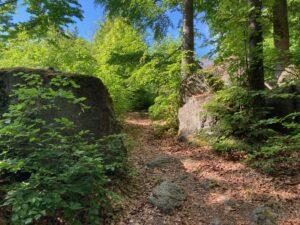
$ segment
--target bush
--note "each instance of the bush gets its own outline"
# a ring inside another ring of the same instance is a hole
[[[154,104],[154,100],[156,96],[153,94],[151,90],[147,90],[144,88],[140,88],[133,92],[134,96],[132,99],[132,109],[135,110],[148,110],[148,108]]]
[[[262,92],[250,92],[244,87],[233,86],[226,89],[216,92],[212,101],[208,103],[206,107],[209,114],[215,118],[216,122],[212,128],[212,132],[204,138],[209,139],[215,151],[227,155],[235,156],[240,154],[242,157],[246,156],[247,161],[256,167],[261,169],[266,172],[273,173],[283,171],[290,173],[299,169],[300,163],[299,157],[300,135],[300,125],[298,121],[300,113],[293,113],[281,118],[272,116],[272,108],[262,107],[252,108],[253,99],[258,95],[268,98],[273,98],[277,96],[266,91]],[[293,96],[286,94],[281,94],[277,97],[282,97],[288,98]],[[277,129],[279,127],[284,129]]]
[[[41,219],[46,216],[57,217],[70,224],[79,224],[83,223],[100,224],[103,212],[109,212],[111,201],[116,199],[116,195],[107,187],[110,180],[109,175],[124,172],[124,162],[125,154],[120,136],[113,136],[100,140],[95,140],[89,131],[78,131],[74,122],[66,118],[56,118],[46,121],[41,115],[48,110],[57,109],[55,101],[62,98],[73,104],[78,104],[87,111],[88,107],[84,103],[84,99],[79,99],[74,96],[71,91],[67,91],[65,87],[79,88],[76,84],[67,78],[55,77],[51,79],[51,84],[48,88],[42,85],[42,79],[39,75],[17,74],[27,85],[17,85],[11,97],[12,102],[1,120],[0,137],[1,156],[0,161],[0,174],[6,181],[6,194],[4,206],[12,208],[11,224],[30,224]]]
[[[261,119],[265,117],[268,113],[269,108],[252,108],[252,100],[256,95],[264,93],[250,93],[247,89],[240,87],[236,86],[232,86],[220,91],[216,92],[213,98],[206,106],[207,109],[210,115],[216,118],[216,123],[214,127],[217,134],[226,137],[232,136],[241,137],[250,140],[259,139],[263,137],[265,132],[268,133],[268,129],[261,123]]]

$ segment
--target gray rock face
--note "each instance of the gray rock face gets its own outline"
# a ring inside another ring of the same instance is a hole
[[[3,114],[7,109],[12,100],[9,96],[12,92],[14,85],[25,82],[21,78],[13,75],[18,73],[29,74],[38,74],[42,77],[45,87],[50,87],[50,78],[57,76],[68,77],[81,87],[77,88],[71,88],[71,90],[78,99],[82,97],[86,98],[85,104],[91,108],[87,110],[82,111],[80,106],[69,103],[63,99],[55,101],[60,110],[56,110],[42,114],[45,120],[58,117],[65,117],[73,121],[80,130],[90,130],[93,134],[95,138],[100,138],[104,136],[113,134],[118,132],[118,128],[113,109],[111,99],[107,90],[101,80],[96,77],[62,73],[51,69],[46,70],[42,69],[14,68],[9,69],[0,69],[0,97],[1,101],[0,110],[0,114]]]
[[[251,216],[251,221],[253,225],[275,225],[277,224],[276,221],[274,214],[270,208],[261,206],[259,207],[257,207],[253,212]]]
[[[189,140],[197,131],[202,129],[209,128],[213,123],[214,122],[212,118],[206,115],[205,116],[206,110],[205,111],[204,106],[211,98],[211,94],[206,93],[208,94],[203,94],[195,95],[189,98],[184,106],[179,109],[178,117],[179,119],[179,130],[178,135],[180,140]]]
[[[277,84],[280,86],[281,86],[292,81],[298,80],[300,79],[300,75],[299,71],[296,67],[295,65],[289,65],[289,66],[285,68],[283,72],[279,76]]]
[[[186,198],[186,195],[183,190],[179,188],[176,184],[166,181],[159,185],[154,188],[152,194],[149,199],[150,203],[151,203],[164,213],[170,213],[176,208],[181,206]]]
[[[150,168],[153,168],[160,167],[166,164],[173,163],[177,163],[177,162],[176,158],[175,158],[171,156],[165,155],[160,155],[162,156],[158,156],[150,161],[151,162],[146,163],[146,166]]]

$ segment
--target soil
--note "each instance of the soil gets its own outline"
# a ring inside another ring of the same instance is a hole
[[[254,169],[240,162],[229,161],[215,154],[208,146],[198,147],[178,142],[175,137],[157,137],[154,133],[152,123],[148,118],[146,113],[131,113],[126,117],[124,130],[134,142],[134,147],[129,153],[129,157],[137,171],[138,175],[124,187],[123,191],[125,195],[122,205],[115,209],[116,221],[112,224],[131,225],[207,225],[211,224],[228,225],[250,225],[253,212],[260,207],[267,207],[271,209],[272,214],[279,225],[300,225],[300,177],[289,177],[285,176],[275,177],[260,173]],[[164,181],[174,182],[186,192],[187,198],[182,207],[178,208],[171,215],[165,215],[149,203],[149,197],[154,187]],[[177,158],[182,163],[168,163],[163,166],[155,168],[149,168],[145,165],[158,155],[169,155]]]

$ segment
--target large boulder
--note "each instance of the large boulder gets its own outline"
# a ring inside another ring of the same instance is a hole
[[[211,98],[211,94],[209,93],[205,93],[196,95],[193,96],[188,98],[187,102],[180,108],[178,113],[179,123],[179,130],[178,137],[179,135],[179,140],[184,141],[190,140],[192,137],[197,131],[205,129],[211,127],[214,121],[211,117],[206,114],[206,110],[204,106]]]
[[[39,69],[17,68],[12,68],[8,69],[0,69],[0,98],[1,102],[0,107],[0,113],[1,115],[6,112],[10,103],[13,99],[10,97],[15,85],[24,82],[20,77],[14,75],[19,73],[28,74],[40,74],[43,80],[43,84],[46,87],[50,86],[50,78],[57,76],[68,77],[81,87],[77,88],[70,88],[74,95],[79,98],[83,97],[87,99],[83,103],[90,107],[88,110],[82,111],[82,108],[78,105],[72,104],[62,99],[55,102],[60,110],[53,110],[42,115],[46,121],[50,118],[63,117],[67,118],[73,121],[80,130],[88,130],[92,133],[94,137],[98,139],[104,136],[115,134],[118,130],[118,126],[115,117],[110,96],[106,88],[100,79],[90,76],[71,74],[59,72],[52,69]]]
[[[204,106],[211,100],[212,93],[221,89],[229,83],[229,73],[227,78],[223,73],[217,74],[213,66],[212,68],[205,70],[201,71],[200,73],[191,75],[187,77],[182,81],[180,89],[180,102],[179,102],[181,106],[178,112],[178,120],[179,124],[178,141],[188,141],[192,139],[194,134],[199,130],[203,130],[212,126],[214,122],[214,119],[208,115],[206,110]]]

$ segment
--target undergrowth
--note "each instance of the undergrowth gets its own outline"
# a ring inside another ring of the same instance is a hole
[[[295,112],[284,116],[274,116],[274,108],[270,107],[266,107],[252,108],[252,100],[260,94],[268,103],[268,99],[280,98],[281,99],[300,98],[292,94],[281,94],[268,91],[256,92],[249,92],[246,88],[235,86],[231,86],[219,91],[215,93],[213,98],[206,106],[209,116],[215,117],[215,122],[210,131],[203,131],[198,134],[198,138],[208,140],[216,152],[234,159],[242,159],[253,166],[267,173],[274,174],[287,174],[294,175],[300,168],[300,162],[299,158],[300,150],[300,128],[299,119],[300,113]]]

